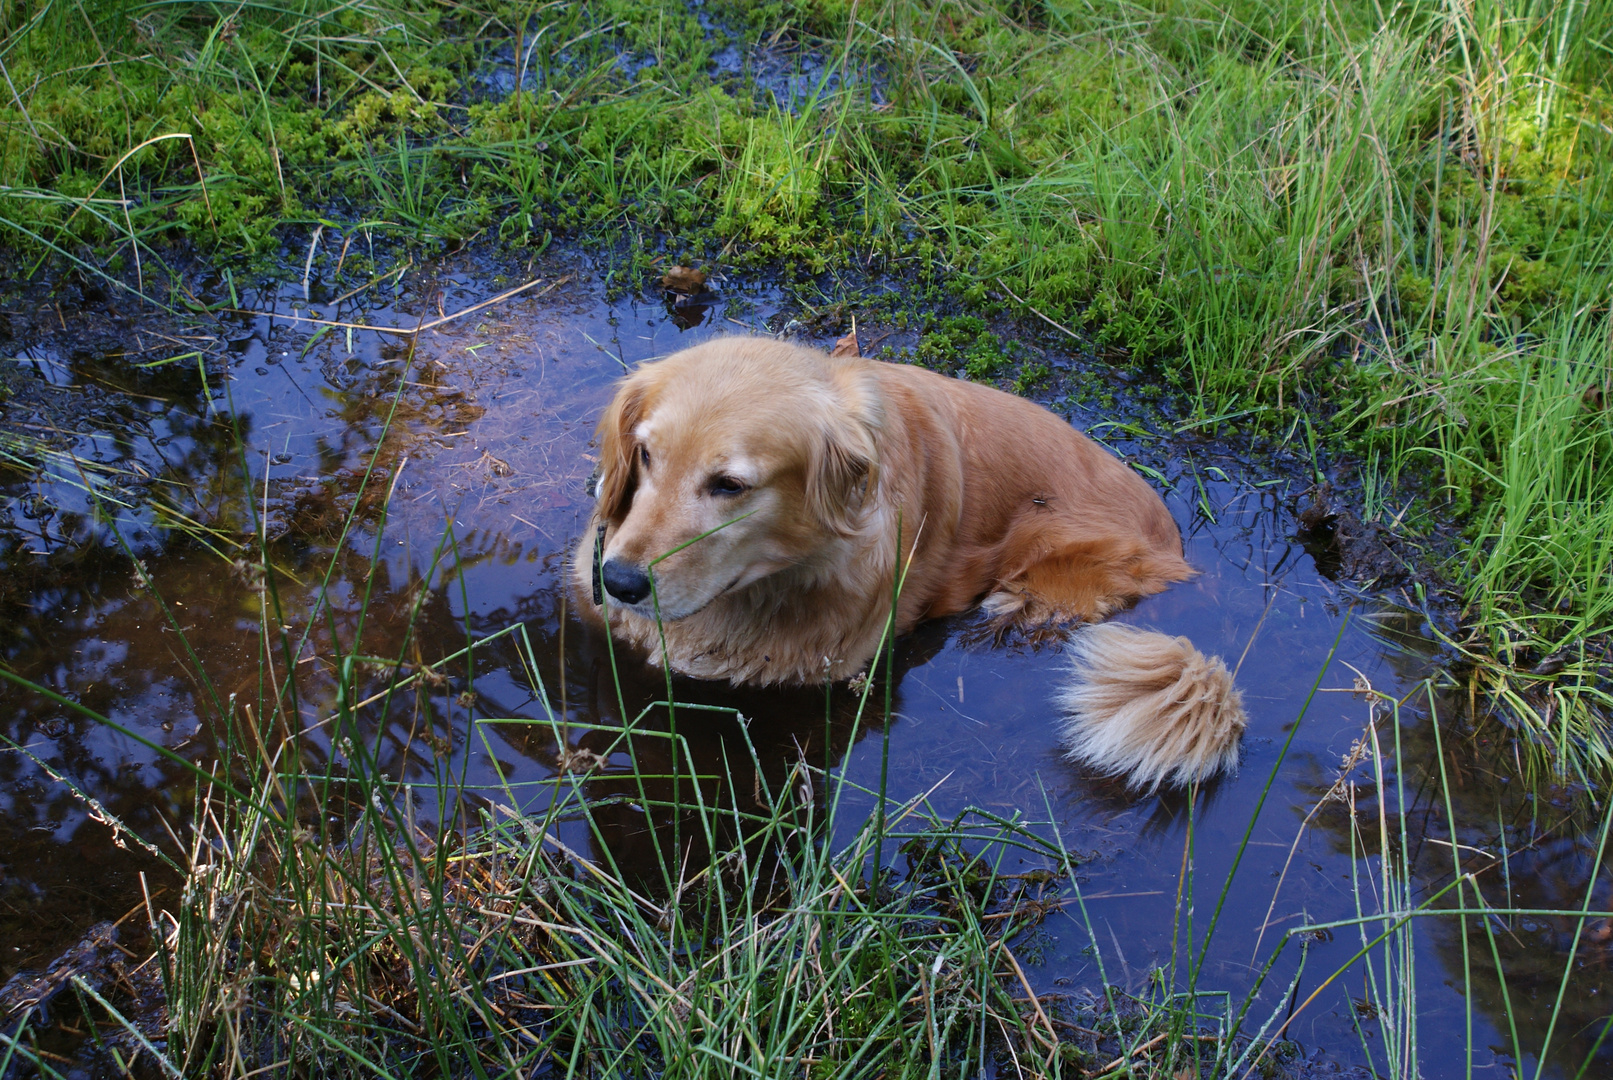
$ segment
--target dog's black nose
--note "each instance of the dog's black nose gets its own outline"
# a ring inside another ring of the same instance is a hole
[[[637,604],[651,593],[651,583],[647,574],[635,566],[613,559],[606,559],[601,569],[604,587],[612,597],[626,604]]]

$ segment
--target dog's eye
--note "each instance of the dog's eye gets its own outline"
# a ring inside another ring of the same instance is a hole
[[[742,481],[732,476],[718,475],[710,479],[708,487],[711,494],[717,496],[736,496],[747,490],[747,485]]]
[[[651,461],[650,455],[646,445],[640,444],[638,448],[639,452],[639,458],[642,466],[647,469],[649,468]]]

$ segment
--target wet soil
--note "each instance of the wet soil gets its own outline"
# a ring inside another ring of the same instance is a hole
[[[588,516],[592,429],[617,377],[635,364],[717,334],[794,329],[827,348],[842,327],[812,321],[785,291],[716,278],[696,310],[659,294],[606,299],[597,267],[577,256],[533,268],[536,288],[412,335],[321,327],[309,318],[413,329],[491,298],[524,280],[467,254],[341,300],[354,283],[323,279],[229,297],[224,282],[195,282],[198,300],[248,309],[112,332],[93,297],[12,316],[5,424],[49,426],[49,467],[5,478],[0,646],[10,669],[202,764],[221,755],[211,717],[294,668],[308,723],[334,708],[333,657],[361,634],[361,652],[435,670],[401,700],[362,711],[385,770],[423,793],[443,776],[463,776],[481,798],[539,809],[556,774],[587,761],[610,856],[652,878],[655,841],[675,825],[641,806],[672,793],[673,764],[656,738],[596,759],[611,738],[590,725],[618,725],[666,692],[662,675],[608,645],[575,617],[563,581],[567,555]],[[1198,982],[1241,998],[1286,930],[1374,912],[1378,792],[1406,816],[1417,902],[1447,886],[1458,863],[1498,907],[1608,909],[1612,887],[1570,791],[1524,784],[1504,730],[1470,723],[1470,692],[1451,670],[1410,583],[1404,542],[1358,520],[1342,496],[1314,485],[1314,460],[1129,426],[1124,381],[1061,338],[1026,332],[1017,347],[1051,373],[1035,395],[1136,463],[1166,495],[1200,576],[1118,617],[1180,635],[1235,662],[1251,720],[1240,773],[1199,794],[1138,797],[1061,759],[1050,696],[1061,662],[1057,649],[992,645],[976,615],[930,623],[898,644],[889,724],[859,724],[847,690],[752,691],[675,679],[677,700],[736,709],[745,719],[684,710],[676,719],[702,776],[721,776],[747,739],[774,783],[802,756],[877,790],[887,738],[891,797],[927,796],[942,817],[972,808],[1041,820],[1081,857],[1080,885],[1096,943],[1074,905],[1059,907],[1014,947],[1038,992],[1080,996],[1108,981],[1140,995],[1171,958],[1174,927],[1201,937],[1254,818]],[[157,754],[39,694],[0,688],[0,768],[0,982],[44,971],[98,923],[122,920],[172,883],[160,865],[105,825],[108,816],[160,844],[195,800],[193,779]],[[1413,953],[1423,1076],[1466,1076],[1469,1014],[1474,1076],[1534,1068],[1567,962],[1571,987],[1552,1037],[1548,1072],[1574,1071],[1598,1039],[1613,974],[1613,932],[1594,922],[1575,944],[1575,919],[1536,916],[1490,921],[1420,918]],[[1286,949],[1255,1008],[1289,1010],[1287,1036],[1341,1066],[1383,1070],[1383,1024],[1357,966],[1299,1007],[1381,927],[1310,934]],[[204,360],[131,370],[129,336],[144,350],[159,332]],[[524,626],[538,670],[528,672],[512,635],[477,649],[472,665],[438,660],[516,624]],[[1406,768],[1376,772],[1360,753],[1369,725]],[[1123,404],[1100,413],[1075,405],[1090,380],[1109,380]],[[917,335],[864,323],[859,329],[901,361]],[[278,608],[251,564],[254,534],[268,538]],[[1435,765],[1443,751],[1458,826],[1451,836]],[[1514,1061],[1502,995],[1508,995],[1526,1061]],[[291,655],[264,654],[263,633],[286,629]],[[1366,685],[1404,700],[1397,715],[1365,699]],[[311,730],[309,762],[344,751]],[[326,574],[331,612],[309,625]],[[873,800],[846,794],[851,821]],[[744,797],[739,777],[711,797]]]

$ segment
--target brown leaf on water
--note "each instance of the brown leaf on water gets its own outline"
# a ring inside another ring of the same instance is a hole
[[[486,449],[476,464],[487,466],[495,477],[505,477],[512,474],[513,470],[509,463],[495,457]]]
[[[704,289],[707,278],[706,271],[683,266],[673,266],[662,276],[661,283],[665,288],[678,292],[690,295],[698,294]]]
[[[861,353],[857,334],[854,327],[851,332],[838,340],[831,351],[831,356],[840,357],[860,357]]]

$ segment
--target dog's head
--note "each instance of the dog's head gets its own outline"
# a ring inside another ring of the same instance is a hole
[[[880,400],[870,360],[831,358],[819,352],[760,337],[716,340],[639,368],[623,381],[601,420],[598,434],[601,454],[597,515],[606,528],[598,571],[613,604],[671,621],[695,614],[725,592],[739,590],[790,567],[812,566],[837,539],[855,535],[863,524],[877,487]]]

